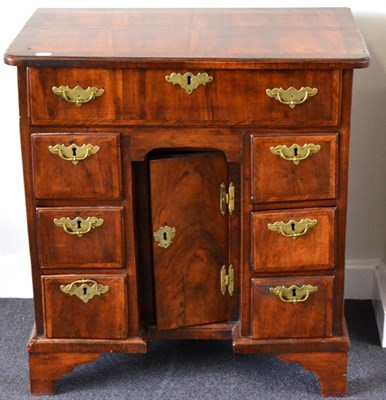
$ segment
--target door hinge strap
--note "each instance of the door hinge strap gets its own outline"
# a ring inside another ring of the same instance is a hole
[[[225,265],[223,265],[221,269],[220,276],[220,287],[222,295],[225,296],[228,290],[228,292],[229,296],[232,296],[234,291],[234,269],[232,265],[229,265],[228,272],[228,274],[227,274]]]
[[[227,188],[225,183],[220,184],[220,211],[222,215],[226,215],[226,210],[228,209],[229,214],[232,214],[235,209],[235,187],[233,183],[230,183],[228,189]]]

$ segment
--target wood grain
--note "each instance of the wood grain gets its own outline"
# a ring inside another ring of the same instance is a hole
[[[93,361],[99,358],[101,354],[95,353],[80,353],[73,352],[69,353],[51,353],[47,354],[41,353],[30,353],[29,358],[30,386],[31,395],[50,395],[55,394],[56,390],[55,383],[63,375],[71,372],[76,366]]]
[[[195,125],[204,123],[209,124],[281,126],[337,126],[339,117],[337,106],[340,100],[340,70],[306,70],[308,69],[279,71],[263,70],[258,71],[215,69],[190,69],[191,73],[207,72],[214,80],[205,86],[200,86],[190,95],[178,85],[173,85],[165,80],[165,76],[175,72],[183,74],[187,71],[178,67],[171,69],[117,69],[51,68],[29,68],[32,124],[43,125],[47,124],[60,125],[81,125],[88,123],[94,125],[112,124],[117,125],[178,123]],[[77,107],[52,93],[52,87],[61,85],[104,88],[104,94],[81,107]],[[298,89],[306,86],[318,88],[318,94],[293,109],[266,95],[266,89],[280,87],[288,89],[291,85]]]
[[[60,133],[55,135],[38,134],[32,135],[32,142],[35,194],[37,198],[44,199],[119,199],[121,195],[121,170],[120,155],[119,134],[93,134],[89,135]],[[99,147],[99,151],[74,165],[71,161],[62,160],[58,155],[51,154],[48,147],[63,143],[66,147],[74,144],[81,146],[85,144],[91,144]]]
[[[252,181],[251,196],[254,203],[262,203],[280,201],[291,201],[336,198],[337,135],[325,135],[272,136],[264,137],[255,135],[251,137],[252,142],[251,155],[251,167]],[[321,146],[319,152],[311,155],[297,165],[272,153],[269,148],[284,145],[289,147],[295,144],[302,146],[310,143]]]
[[[85,66],[85,62],[103,65],[122,62],[156,62],[165,60],[183,62],[234,62],[234,66],[261,68],[267,64],[271,68],[285,68],[289,65],[314,67],[320,65],[327,69],[333,64],[341,68],[366,67],[370,58],[348,8],[309,8],[265,9],[256,9],[125,9],[38,9],[4,55],[5,62],[14,65],[26,64],[33,65],[61,65],[65,64]],[[51,52],[51,56],[39,56],[39,52]]]
[[[79,207],[75,208],[67,207],[50,208],[46,207],[37,209],[38,227],[38,235],[40,254],[40,264],[42,268],[50,269],[83,268],[122,268],[123,264],[123,219],[122,215],[123,209],[120,207]],[[84,219],[91,217],[103,218],[103,224],[80,237],[66,233],[62,227],[56,226],[53,222],[55,218],[67,217],[73,219],[79,216]]]
[[[58,275],[54,276],[43,276],[42,281],[44,299],[45,333],[48,338],[72,338],[105,339],[122,339],[127,336],[126,295],[126,276],[94,275]],[[76,281],[85,279],[88,280],[93,280],[100,284],[110,287],[107,293],[95,296],[86,303],[82,301],[74,295],[70,295],[62,292],[60,288],[61,285],[67,285]]]
[[[335,238],[335,209],[331,208],[321,209],[313,209],[308,209],[268,212],[256,212],[252,213],[252,267],[255,272],[270,271],[268,272],[283,271],[308,271],[334,268],[335,256],[334,240]],[[291,220],[300,221],[307,218],[317,220],[316,226],[308,230],[303,236],[299,236],[296,240],[286,237],[275,231],[269,231],[268,225],[279,221],[286,223]]]
[[[161,248],[153,239],[153,265],[155,277],[156,315],[158,329],[168,329],[227,320],[228,315],[228,297],[221,296],[219,279],[221,267],[228,264],[228,250],[227,246],[228,224],[227,216],[222,216],[219,207],[219,192],[221,183],[227,182],[227,167],[225,157],[220,153],[196,153],[177,157],[154,159],[150,161],[150,174],[152,230],[156,231],[165,224],[176,229],[176,234],[169,248]]]
[[[49,9],[36,11],[4,56],[5,62],[18,67],[20,127],[35,303],[36,331],[29,342],[31,389],[34,394],[54,393],[55,381],[78,364],[96,359],[101,351],[145,352],[148,333],[152,339],[228,339],[232,336],[235,353],[277,352],[280,358],[300,363],[319,375],[324,395],[343,395],[345,388],[348,342],[343,313],[347,182],[352,84],[352,69],[368,66],[370,57],[348,9],[334,8],[285,9],[194,9],[160,10]],[[52,164],[46,149],[53,138],[64,142],[99,141],[101,152],[72,169],[64,166],[63,159]],[[82,306],[80,300],[57,292],[57,285],[81,277],[94,277],[109,284],[116,296],[101,296]],[[87,212],[106,219],[103,227],[76,241],[52,224],[59,211],[73,218]],[[320,143],[323,150],[296,167],[268,153],[269,147],[287,141],[313,141]],[[295,242],[265,228],[271,218],[307,218],[314,212],[318,217],[318,226]],[[305,303],[286,304],[266,293],[269,286],[314,283],[320,290]],[[52,94],[52,86],[103,86],[105,94],[79,108]],[[318,94],[292,109],[265,95],[266,88],[317,86]],[[165,74],[208,72],[214,80],[189,94],[165,81]],[[232,180],[236,185],[236,213],[230,217],[218,216],[218,184]],[[231,263],[235,265],[235,295],[231,298],[222,298],[219,289],[219,267]],[[178,234],[170,249],[155,248],[151,232],[170,220]]]
[[[252,279],[252,338],[257,339],[298,338],[327,337],[332,335],[332,310],[331,310],[333,291],[333,277],[290,277],[286,278],[270,278]],[[271,287],[282,286],[289,287],[293,285],[301,286],[308,284],[318,287],[318,291],[310,296],[306,301],[295,304],[283,302],[278,296],[271,294],[269,290]]]
[[[305,369],[316,374],[320,381],[321,389],[323,397],[346,397],[347,375],[347,352],[334,352],[332,353],[286,353],[278,354],[278,358],[284,361],[299,363]]]

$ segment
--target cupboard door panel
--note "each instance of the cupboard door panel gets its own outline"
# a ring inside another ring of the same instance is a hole
[[[219,279],[221,267],[227,263],[227,217],[220,214],[219,205],[219,189],[222,182],[227,182],[227,166],[225,158],[221,153],[197,153],[172,158],[154,159],[150,161],[150,171],[152,231],[155,232],[165,225],[175,228],[175,236],[168,248],[160,247],[153,237],[153,260],[155,279],[156,309],[157,329],[170,329],[227,320],[228,298],[221,295]]]

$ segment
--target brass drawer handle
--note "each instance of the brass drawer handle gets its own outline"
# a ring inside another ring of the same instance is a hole
[[[100,148],[98,146],[90,144],[84,144],[80,146],[73,144],[66,146],[63,144],[57,144],[53,146],[48,146],[49,151],[53,154],[57,155],[64,160],[70,161],[75,165],[77,165],[79,161],[83,160],[98,152]]]
[[[83,104],[103,95],[104,93],[104,88],[90,87],[84,89],[80,86],[75,86],[73,89],[68,86],[58,86],[60,87],[53,86],[52,89],[53,93],[58,96],[61,97],[68,102],[74,103],[76,107],[81,107]]]
[[[305,302],[309,298],[310,294],[316,293],[319,287],[308,284],[300,287],[295,285],[293,285],[287,288],[284,286],[278,286],[274,288],[269,288],[270,293],[279,297],[281,301],[288,303],[296,304],[301,302]]]
[[[270,151],[274,154],[288,161],[292,161],[296,166],[302,161],[306,159],[311,155],[319,152],[322,146],[311,143],[309,144],[305,144],[301,146],[294,144],[289,147],[285,145],[279,145],[275,147],[270,147]]]
[[[278,221],[273,223],[274,224],[268,223],[268,229],[274,232],[277,232],[286,237],[291,238],[295,240],[300,236],[305,235],[309,229],[314,227],[318,224],[316,219],[310,219],[306,218],[299,221],[291,220],[286,223],[282,221]]]
[[[90,300],[97,295],[100,296],[108,292],[109,290],[109,286],[100,284],[93,280],[88,279],[79,280],[75,281],[70,284],[66,285],[61,285],[60,288],[62,292],[68,295],[72,296],[74,295],[86,304]],[[77,285],[80,284],[80,286]]]
[[[174,85],[178,84],[181,88],[185,90],[189,95],[196,89],[201,85],[205,85],[213,80],[213,77],[208,75],[206,72],[200,73],[196,75],[190,72],[186,72],[186,73],[182,75],[174,72],[169,75],[166,75],[165,78],[166,81],[171,83]]]
[[[71,235],[76,235],[81,238],[84,234],[89,233],[93,229],[102,225],[105,221],[101,218],[93,217],[89,217],[86,219],[79,217],[74,218],[76,219],[71,219],[68,217],[64,217],[57,219],[56,217],[53,221],[56,226],[63,228],[65,232]]]
[[[280,88],[266,89],[266,94],[271,97],[283,104],[288,105],[292,110],[295,106],[303,103],[309,98],[316,95],[318,92],[318,88],[305,87],[301,87],[299,90],[291,86],[287,89]]]

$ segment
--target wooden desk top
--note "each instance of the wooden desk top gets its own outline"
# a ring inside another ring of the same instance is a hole
[[[111,66],[120,63],[141,67],[141,63],[189,62],[201,66],[227,62],[227,67],[259,68],[359,68],[368,66],[369,54],[348,8],[313,8],[263,9],[38,9],[24,27],[5,54],[5,62],[11,65],[50,66]]]

